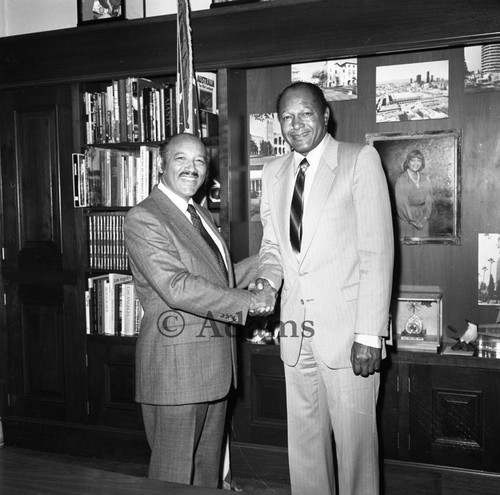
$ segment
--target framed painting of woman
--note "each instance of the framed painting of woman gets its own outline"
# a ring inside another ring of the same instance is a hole
[[[402,133],[366,134],[366,142],[376,148],[381,158],[388,182],[391,198],[395,228],[395,235],[404,244],[442,243],[447,244],[460,244],[460,174],[461,130],[451,130],[406,134]]]

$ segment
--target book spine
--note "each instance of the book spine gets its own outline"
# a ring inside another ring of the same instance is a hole
[[[74,207],[77,208],[81,206],[80,195],[80,160],[79,158],[80,154],[76,153],[72,153],[73,177],[73,197]]]
[[[88,263],[89,269],[95,269],[95,258],[94,260],[95,252],[95,218],[93,214],[89,214],[88,219]]]
[[[140,326],[143,314],[143,310],[138,298],[134,286],[134,335],[138,335],[140,332]]]
[[[139,100],[138,87],[139,85],[138,78],[131,78],[131,98],[132,120],[132,138],[133,142],[139,142],[141,139],[140,129],[139,108]]]
[[[113,112],[113,142],[121,142],[120,121],[120,112],[119,93],[118,80],[114,80],[112,83],[112,90]]]
[[[126,336],[130,336],[134,334],[133,327],[133,300],[132,296],[133,284],[129,283],[124,283],[122,292],[123,296],[123,308],[122,331],[122,335]]]
[[[120,141],[126,141],[128,133],[127,124],[127,100],[126,79],[118,79],[118,90],[119,112]]]
[[[92,327],[91,318],[90,307],[91,303],[90,298],[90,292],[87,288],[87,290],[85,290],[85,316],[86,330],[86,334],[89,335],[92,333]]]

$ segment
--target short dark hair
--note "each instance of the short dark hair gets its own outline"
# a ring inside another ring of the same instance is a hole
[[[313,97],[313,100],[317,103],[320,108],[322,113],[324,113],[328,107],[327,101],[321,88],[314,84],[308,82],[298,81],[287,86],[281,93],[278,97],[277,100],[276,108],[279,116],[281,102],[286,93],[290,90],[301,89],[305,89],[309,91]]]

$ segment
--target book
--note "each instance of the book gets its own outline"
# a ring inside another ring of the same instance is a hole
[[[89,328],[91,334],[100,334],[104,333],[104,290],[103,283],[106,278],[107,280],[107,275],[98,275],[100,276],[89,277],[87,280],[87,285],[89,293]]]
[[[72,153],[73,177],[73,197],[74,207],[84,206],[82,203],[80,184],[81,176],[82,163],[85,159],[85,155],[80,153]]]
[[[135,285],[131,282],[126,282],[122,284],[122,310],[121,333],[124,336],[131,336],[135,335]]]
[[[121,285],[127,282],[132,282],[132,275],[116,273],[108,273],[108,291],[107,295],[108,299],[108,303],[107,324],[105,334],[118,335],[121,333],[120,308],[120,299]]]
[[[123,230],[123,221],[127,211],[89,211],[87,232],[88,236],[88,263],[89,269],[108,270],[128,270],[128,258],[125,249],[125,244]]]
[[[218,136],[218,125],[217,92],[217,77],[216,73],[210,72],[196,72],[196,77],[198,92],[198,100],[200,115],[200,120],[203,137],[207,137]]]
[[[213,114],[218,114],[217,105],[217,76],[215,72],[196,72],[196,79],[198,91],[199,109],[207,111]]]

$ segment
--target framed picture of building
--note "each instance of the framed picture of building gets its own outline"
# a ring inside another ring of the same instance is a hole
[[[376,67],[376,123],[448,118],[449,98],[449,75],[448,60],[382,66]]]
[[[325,96],[326,101],[339,101],[357,99],[357,58],[329,60],[296,64],[292,64],[291,69],[291,79],[293,83],[298,81],[309,82],[318,85],[322,90]]]
[[[465,92],[500,91],[500,42],[494,44],[490,44],[469,46],[464,48],[464,55],[465,77],[464,84]]]

